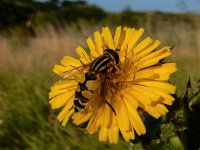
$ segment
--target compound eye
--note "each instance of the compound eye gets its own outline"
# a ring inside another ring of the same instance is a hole
[[[96,71],[95,73],[94,71],[90,73],[90,76],[91,80],[96,80]]]
[[[92,76],[96,76],[96,72],[94,71],[93,71],[89,74]]]
[[[96,80],[96,72],[92,71],[93,72],[89,72],[85,74],[86,81],[87,80]]]

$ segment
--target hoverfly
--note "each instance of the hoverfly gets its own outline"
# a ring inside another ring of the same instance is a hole
[[[85,81],[81,83],[80,81],[78,84],[80,88],[80,90],[79,91],[75,91],[74,108],[75,112],[79,112],[79,111],[84,109],[87,104],[87,103],[89,100],[89,98],[85,97],[83,94],[84,91],[89,91],[87,92],[93,93],[93,91],[86,86],[86,83],[91,80],[95,80],[97,79],[97,75],[101,74],[104,75],[104,79],[105,81],[108,77],[107,74],[110,73],[115,73],[119,67],[119,56],[117,52],[111,49],[105,49],[103,55],[97,58],[90,64],[88,72],[85,73]],[[107,100],[105,100],[106,104],[110,107],[115,114],[116,114],[115,110]],[[101,84],[101,89],[105,89],[104,84],[106,82],[102,82],[103,84],[102,86]],[[103,98],[105,99],[104,95]]]

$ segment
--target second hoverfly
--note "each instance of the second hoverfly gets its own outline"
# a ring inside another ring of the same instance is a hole
[[[85,109],[86,106],[89,100],[90,99],[83,95],[84,90],[89,92],[92,93],[94,92],[89,88],[86,85],[87,82],[91,80],[95,80],[97,79],[97,75],[103,75],[106,81],[107,77],[108,79],[108,74],[112,73],[111,74],[116,72],[119,68],[119,57],[118,53],[114,50],[110,49],[105,49],[103,55],[95,59],[91,64],[87,73],[85,73],[85,80],[83,83],[79,82],[79,90],[75,91],[74,108],[75,112],[78,112],[84,109]],[[109,102],[105,99],[105,95],[102,95],[102,97],[115,114],[116,116],[116,113],[114,109]],[[101,87],[102,90],[105,87]],[[101,86],[103,86],[102,84]]]

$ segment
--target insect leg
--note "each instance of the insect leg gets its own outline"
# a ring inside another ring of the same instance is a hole
[[[91,92],[89,93],[94,93],[92,90],[87,87],[85,82],[81,83],[80,82],[78,83],[82,92],[83,91],[85,90]]]
[[[116,117],[116,112],[109,102],[106,100],[105,101],[106,103],[111,109],[115,115]]]

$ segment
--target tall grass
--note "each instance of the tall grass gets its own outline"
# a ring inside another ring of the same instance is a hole
[[[66,26],[66,28],[54,28],[50,25],[45,28],[38,28],[35,38],[23,39],[28,41],[28,43],[24,45],[18,44],[14,38],[8,38],[0,37],[0,121],[0,149],[83,149],[128,149],[129,144],[121,141],[116,145],[109,145],[105,143],[99,143],[97,135],[90,135],[85,133],[84,129],[78,129],[69,123],[66,128],[61,127],[60,123],[56,119],[56,115],[50,110],[48,102],[48,94],[51,83],[53,65],[59,63],[64,55],[76,56],[74,50],[79,45],[85,46],[85,40],[87,36],[92,35],[92,32],[99,28],[99,26],[91,27],[90,28],[82,26],[78,29],[71,26]],[[163,45],[175,45],[173,51],[173,55],[169,61],[177,61],[178,72],[173,75],[172,79],[178,87],[180,93],[184,92],[184,87],[189,76],[191,77],[193,81],[198,79],[200,74],[199,67],[200,69],[200,29],[193,29],[183,24],[180,26],[171,26],[167,25],[159,28],[155,31],[151,31],[151,27],[147,25],[146,35],[152,35],[154,39],[160,39],[163,43]]]
[[[178,88],[178,94],[180,95],[185,89],[187,80],[190,78],[193,84],[200,78],[200,69],[199,71],[200,65],[200,28],[195,29],[183,23],[180,23],[172,25],[166,23],[164,26],[158,27],[156,31],[152,34],[155,38],[160,40],[161,42],[162,40],[162,44],[168,44],[175,47],[173,49],[173,54],[169,61],[176,61],[178,70],[175,74],[172,75],[172,81],[174,81]]]

